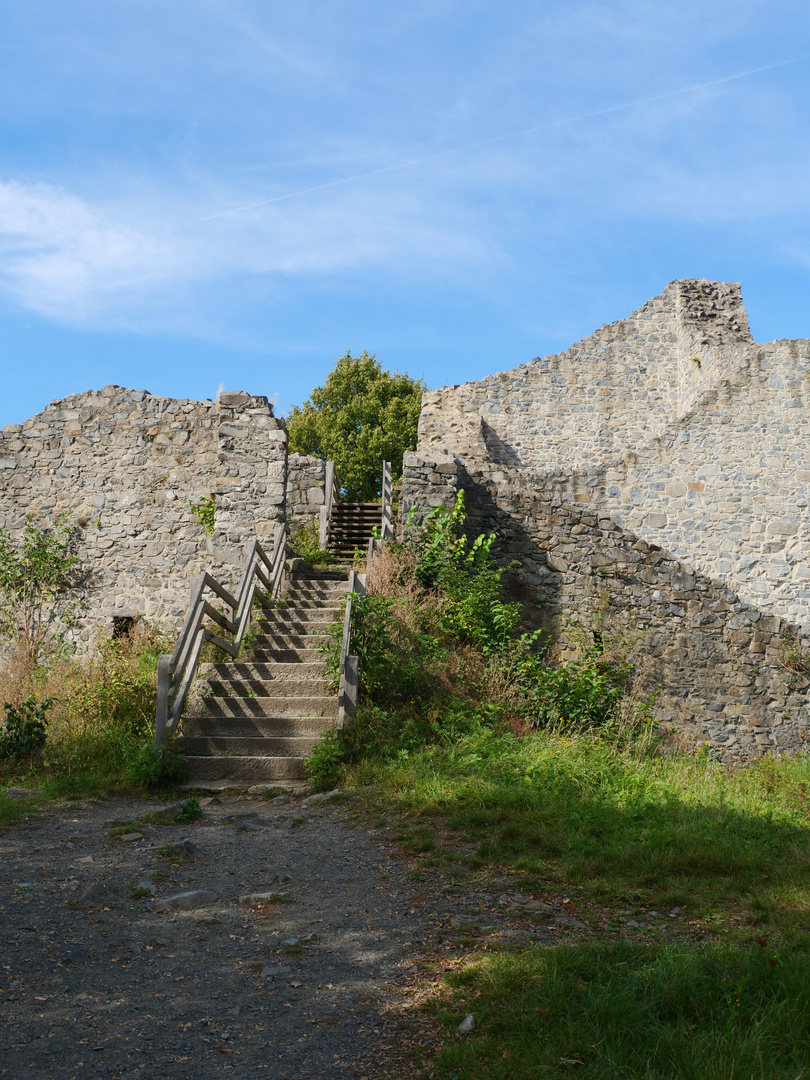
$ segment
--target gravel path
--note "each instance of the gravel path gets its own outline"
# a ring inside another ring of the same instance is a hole
[[[208,1078],[230,1071],[240,1077],[364,1076],[364,1060],[373,1059],[383,1034],[378,1025],[382,1005],[400,991],[412,962],[404,958],[409,940],[419,936],[419,920],[407,906],[407,868],[361,828],[349,828],[339,807],[222,799],[192,825],[132,825],[144,839],[120,840],[109,822],[144,815],[152,806],[120,800],[82,809],[68,808],[32,829],[12,829],[0,835],[0,888],[3,896],[0,1074],[3,1078]],[[200,851],[196,858],[173,866],[158,850],[186,838]],[[207,906],[162,913],[155,908],[176,894],[201,890],[211,894],[181,902]],[[277,894],[244,907],[236,898],[258,893]],[[157,894],[131,898],[131,885]]]
[[[413,1077],[414,1047],[435,1047],[441,1032],[416,1008],[420,984],[429,983],[492,935],[517,946],[591,933],[559,896],[552,906],[516,892],[498,895],[498,882],[452,884],[437,871],[415,874],[386,829],[370,829],[363,815],[351,816],[352,803],[304,801],[286,796],[274,802],[243,798],[213,800],[193,825],[143,823],[159,807],[130,799],[50,810],[44,817],[0,834],[0,891],[4,915],[0,932],[0,1079],[50,1080],[213,1079],[229,1072],[240,1078]]]

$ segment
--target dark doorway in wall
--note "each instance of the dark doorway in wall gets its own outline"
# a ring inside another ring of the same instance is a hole
[[[138,620],[138,616],[117,616],[113,618],[113,639],[122,639],[130,637]]]

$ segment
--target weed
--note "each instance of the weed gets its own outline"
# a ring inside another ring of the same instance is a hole
[[[46,713],[53,703],[51,699],[47,698],[38,703],[35,695],[31,695],[17,707],[6,701],[4,708],[6,713],[4,730],[0,730],[0,758],[13,758],[18,759],[36,752],[44,747],[47,736],[46,728],[47,720]]]
[[[304,523],[294,527],[290,530],[287,541],[287,549],[292,556],[303,559],[309,571],[320,565],[327,565],[331,558],[330,552],[320,547],[320,532],[319,521],[316,517]]]
[[[212,494],[211,496],[201,496],[196,503],[190,502],[188,504],[192,514],[204,528],[206,535],[211,535],[215,532],[216,516],[216,508],[215,499]]]
[[[187,824],[199,819],[202,817],[202,809],[200,805],[199,797],[195,795],[191,795],[182,803],[176,819],[179,823]]]
[[[126,772],[132,782],[140,787],[151,788],[165,787],[185,778],[185,758],[167,746],[156,746],[151,743],[147,743],[139,748],[127,763]]]

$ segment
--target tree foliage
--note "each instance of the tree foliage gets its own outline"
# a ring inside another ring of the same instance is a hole
[[[335,461],[343,496],[349,501],[372,501],[380,497],[383,459],[391,461],[394,480],[401,478],[403,453],[415,448],[424,382],[383,369],[372,353],[354,357],[348,352],[335,363],[323,386],[313,389],[310,398],[301,406],[294,407],[288,419],[289,451]]]
[[[76,581],[78,557],[72,553],[72,533],[65,514],[58,516],[50,528],[39,526],[33,518],[28,517],[21,539],[16,542],[8,530],[0,528],[0,629],[6,632],[18,633],[32,660],[36,661],[42,647],[56,626],[70,617],[71,609],[65,602],[65,594]]]

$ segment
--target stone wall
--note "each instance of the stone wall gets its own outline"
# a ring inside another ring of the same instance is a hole
[[[470,383],[425,394],[417,453],[405,456],[404,506],[448,503],[464,487],[474,529],[497,530],[503,537],[503,556],[521,559],[518,583],[564,646],[572,611],[592,608],[604,594],[612,610],[644,631],[660,685],[659,714],[693,743],[707,738],[721,755],[749,756],[765,745],[794,749],[806,743],[806,683],[785,661],[796,647],[810,652],[810,341],[752,342],[738,284],[691,280],[676,282],[628,318],[604,327],[566,352]]]
[[[475,382],[424,394],[418,450],[441,449],[462,461],[485,462],[493,474],[512,467],[528,477],[548,477],[570,486],[574,498],[712,577],[718,578],[765,612],[810,629],[810,535],[807,509],[810,496],[810,341],[752,342],[738,284],[681,280],[626,319],[603,328],[566,352]]]
[[[295,453],[288,456],[287,487],[287,514],[291,525],[296,526],[319,516],[321,507],[324,503],[325,479],[325,462],[319,458]]]
[[[274,524],[284,521],[287,437],[284,421],[275,417],[266,397],[239,392],[221,394],[218,402],[165,399],[147,393],[110,386],[52,402],[44,411],[21,425],[7,425],[0,435],[0,526],[19,533],[28,514],[44,525],[64,511],[76,528],[82,568],[90,574],[84,592],[86,606],[75,633],[79,642],[86,644],[98,628],[109,633],[115,617],[144,617],[171,630],[178,628],[187,607],[190,576],[205,569],[230,586],[239,582],[243,544],[255,534],[272,542]],[[215,531],[209,537],[188,506],[202,497],[215,499]]]
[[[646,657],[646,691],[658,690],[655,711],[664,728],[672,731],[680,744],[693,748],[708,742],[719,759],[750,759],[767,751],[805,749],[808,729],[807,678],[791,669],[790,652],[810,648],[810,640],[777,616],[763,614],[720,581],[696,572],[694,567],[618,525],[603,508],[577,501],[577,484],[564,475],[530,478],[521,470],[465,462],[436,452],[406,454],[404,480],[411,506],[451,505],[460,489],[464,488],[470,533],[498,533],[500,561],[520,564],[511,574],[513,587],[524,602],[528,623],[548,627],[564,660],[574,649],[574,624],[592,625],[596,614],[605,619],[605,635],[613,631],[638,636],[638,652]]]

